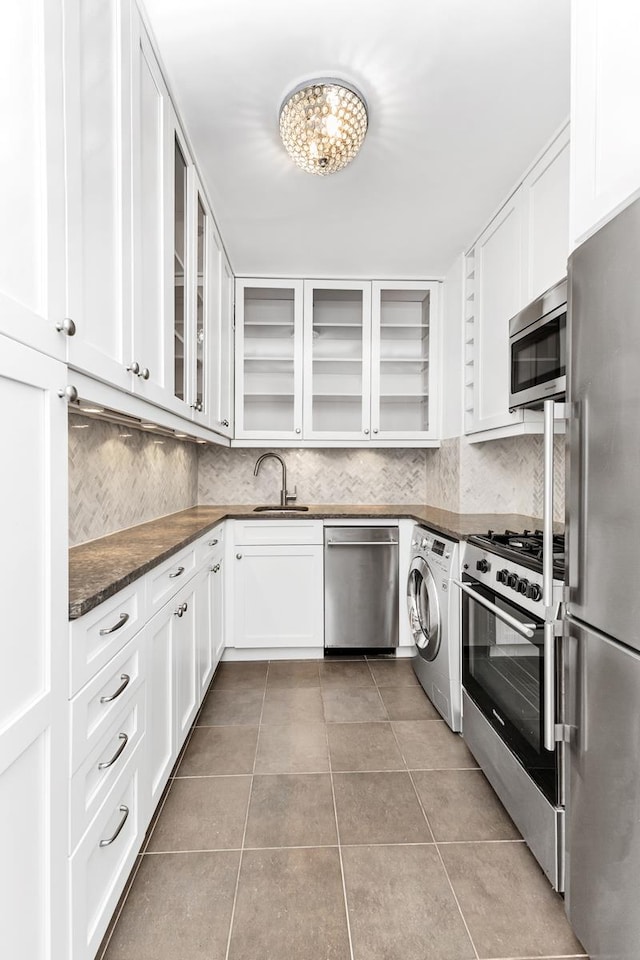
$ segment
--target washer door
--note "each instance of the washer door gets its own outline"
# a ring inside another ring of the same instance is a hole
[[[420,655],[427,661],[433,661],[439,652],[441,641],[440,614],[436,584],[431,569],[424,559],[417,557],[412,562],[409,573],[407,588],[407,598],[411,633]]]

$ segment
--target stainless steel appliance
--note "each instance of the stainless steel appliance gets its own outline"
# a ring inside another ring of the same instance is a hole
[[[566,390],[566,329],[567,307],[567,281],[563,280],[551,288],[512,318],[510,322],[510,408],[541,405],[545,399],[563,397]]]
[[[556,668],[555,636],[549,637],[544,599],[543,534],[526,532],[471,537],[464,549],[462,579],[456,582],[463,594],[462,637],[463,737],[556,890],[563,889],[563,861],[564,819],[562,783],[562,746],[553,739],[549,750],[548,726],[551,722],[554,734],[561,704],[559,674]],[[564,544],[561,535],[551,541],[555,551],[552,585],[557,599],[562,590]]]
[[[458,733],[461,727],[460,594],[451,588],[451,577],[459,575],[459,544],[416,525],[412,535],[412,555],[407,584],[407,600],[411,633],[416,647],[416,654],[413,660],[414,670],[427,695],[451,728]]]
[[[325,618],[325,648],[361,649],[383,648],[388,649],[398,647],[399,588],[398,583],[398,527],[360,527],[332,526],[324,529]]]
[[[640,869],[640,591],[637,584],[638,546],[640,542],[640,500],[638,493],[640,473],[640,201],[636,201],[575,250],[569,261],[570,304],[569,319],[570,357],[568,392],[570,406],[567,519],[569,572],[566,594],[566,670],[568,739],[566,908],[572,924],[592,960],[636,960],[640,954],[640,915],[637,892]]]

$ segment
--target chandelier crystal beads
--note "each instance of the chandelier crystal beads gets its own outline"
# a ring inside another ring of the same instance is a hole
[[[343,81],[333,80],[318,80],[309,82],[289,93],[280,110],[280,133],[285,148],[296,164],[306,171],[318,175],[326,175],[337,172],[353,160],[358,153],[367,131],[368,121],[366,104],[361,94]]]

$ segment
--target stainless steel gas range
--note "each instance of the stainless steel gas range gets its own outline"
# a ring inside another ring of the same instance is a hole
[[[554,633],[549,631],[549,607],[545,603],[542,555],[543,533],[517,533],[470,537],[463,554],[462,579],[457,582],[463,597],[462,679],[463,685],[463,738],[556,890],[563,890],[564,801],[562,785],[563,744],[555,741],[562,703],[561,666]],[[552,596],[559,602],[563,589],[564,537],[553,536]],[[553,743],[544,735],[551,725]]]

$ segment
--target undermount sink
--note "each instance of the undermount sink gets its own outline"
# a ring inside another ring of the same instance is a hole
[[[309,510],[309,506],[299,505],[291,505],[284,507],[280,505],[262,505],[254,508],[254,512],[275,512],[279,513],[298,512],[305,512]]]

